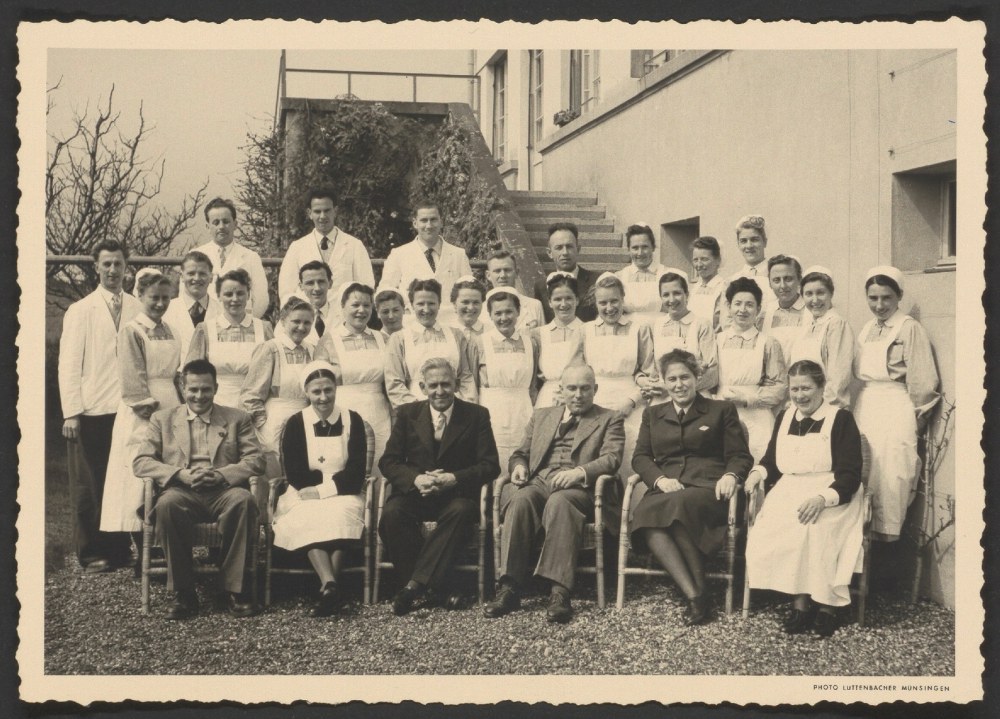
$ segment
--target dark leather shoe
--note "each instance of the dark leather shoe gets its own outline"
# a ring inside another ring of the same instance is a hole
[[[829,612],[821,611],[817,613],[814,623],[814,631],[816,635],[824,639],[830,637],[837,630],[839,623],[836,614]]]
[[[338,591],[337,586],[334,582],[327,582],[321,590],[317,603],[311,613],[311,617],[327,617],[333,615],[340,603],[340,595]]]
[[[485,604],[483,610],[484,616],[491,618],[498,618],[512,612],[520,609],[520,598],[515,588],[509,585],[501,585],[495,599]]]
[[[707,594],[703,593],[689,600],[688,610],[685,617],[685,624],[688,626],[695,626],[704,624],[710,621],[711,617],[711,608]]]
[[[805,611],[794,609],[789,613],[782,626],[784,632],[788,634],[800,634],[806,632],[813,624],[816,613],[814,608],[810,608]]]
[[[569,622],[572,617],[573,613],[568,594],[560,592],[553,592],[550,597],[550,601],[546,611],[546,618],[548,622],[563,624]]]
[[[236,593],[226,592],[226,602],[229,612],[233,617],[242,618],[253,616],[256,612],[256,609],[252,603],[244,600]]]
[[[177,592],[174,602],[168,611],[166,618],[169,620],[184,620],[196,616],[198,612],[198,601],[197,596],[194,591],[187,591],[183,592]]]
[[[416,606],[417,602],[423,594],[423,592],[415,589],[404,587],[395,596],[392,601],[392,611],[397,616],[402,616],[412,611]]]
[[[88,563],[84,569],[84,574],[96,574],[109,572],[111,570],[111,566],[108,560],[102,558],[100,559],[96,559]]]

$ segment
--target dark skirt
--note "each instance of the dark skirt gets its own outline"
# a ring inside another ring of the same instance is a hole
[[[725,539],[728,521],[728,502],[716,499],[714,488],[687,486],[684,489],[666,494],[654,489],[646,493],[635,508],[631,525],[631,539],[633,546],[642,551],[648,549],[639,530],[647,528],[665,529],[677,522],[683,525],[698,548],[705,554],[714,553],[722,547]]]

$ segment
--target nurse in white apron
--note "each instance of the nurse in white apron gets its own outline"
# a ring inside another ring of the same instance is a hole
[[[598,313],[597,319],[583,324],[582,360],[593,368],[598,383],[594,403],[620,413],[624,418],[625,444],[621,471],[626,474],[631,473],[631,463],[645,402],[641,388],[657,375],[654,367],[652,338],[649,327],[623,319],[624,289],[621,282],[614,274],[605,272],[595,284],[595,301]]]
[[[788,364],[808,359],[822,366],[826,379],[823,399],[832,406],[845,409],[850,409],[850,389],[854,376],[852,365],[855,354],[855,336],[847,322],[832,306],[834,286],[830,269],[816,265],[807,269],[802,281],[802,293],[804,301],[812,320],[805,326],[805,332],[795,338],[786,357]]]
[[[777,306],[768,307],[762,312],[760,328],[763,333],[778,340],[785,358],[789,358],[793,341],[805,332],[810,319],[810,315],[801,296],[802,268],[798,259],[792,256],[777,255],[768,259],[768,275],[770,288],[777,302]]]
[[[684,349],[695,356],[701,368],[697,381],[696,390],[707,396],[718,385],[718,368],[716,336],[710,325],[688,309],[688,285],[686,272],[671,267],[659,279],[658,285],[662,303],[663,312],[651,327],[654,355],[654,365],[658,375],[643,388],[643,396],[652,404],[659,404],[667,400],[667,393],[662,378],[662,359],[675,349]]]
[[[315,311],[309,303],[293,295],[286,302],[280,312],[281,332],[276,333],[275,338],[256,347],[251,358],[249,369],[241,390],[241,406],[252,416],[263,451],[268,458],[268,476],[276,476],[277,435],[285,419],[308,405],[301,383],[301,369],[313,359],[314,347],[306,341],[312,327]]]
[[[206,359],[214,365],[217,371],[218,388],[215,397],[215,404],[239,408],[241,387],[249,369],[250,359],[256,346],[274,337],[270,323],[253,317],[246,309],[250,293],[250,278],[246,270],[236,269],[219,276],[216,281],[216,292],[222,311],[197,326],[192,337],[185,363],[198,359]]]
[[[402,295],[392,287],[378,291],[375,297],[375,311],[382,325],[381,334],[385,340],[402,329],[405,310],[405,301]]]
[[[481,349],[481,338],[489,322],[488,314],[483,310],[486,298],[486,287],[472,275],[465,275],[457,280],[451,290],[451,301],[455,311],[455,316],[451,326],[460,330],[468,343]]]
[[[290,416],[282,435],[281,446],[287,485],[277,502],[273,523],[275,546],[291,551],[304,550],[320,581],[321,589],[311,616],[322,617],[333,614],[340,600],[337,584],[347,542],[355,543],[362,538],[364,527],[364,486],[367,449],[363,421],[359,414],[340,405],[335,369],[326,362],[313,362],[302,368],[303,390],[310,405]]]
[[[791,406],[780,415],[763,459],[748,475],[746,489],[749,494],[764,483],[771,488],[747,539],[746,562],[749,586],[754,589],[767,589],[795,596],[794,607],[783,625],[786,633],[802,633],[815,625],[815,632],[825,638],[836,630],[835,608],[849,605],[851,576],[862,568],[863,491],[859,491],[862,465],[860,433],[850,412],[827,405],[823,398],[824,375],[819,365],[810,360],[793,364],[789,371]]]
[[[719,399],[730,400],[736,404],[742,422],[746,425],[749,435],[749,448],[755,460],[759,460],[763,455],[773,428],[774,410],[784,404],[787,394],[786,367],[780,346],[775,338],[761,334],[756,325],[762,294],[755,280],[740,277],[734,280],[725,291],[730,310],[731,321],[726,329],[718,334],[719,387],[715,396]]]
[[[919,468],[916,437],[930,419],[930,414],[939,399],[939,379],[930,342],[924,329],[917,321],[901,312],[898,307],[903,291],[903,276],[899,270],[888,265],[870,269],[866,278],[867,301],[874,318],[865,325],[858,337],[858,350],[854,367],[856,376],[864,383],[859,395],[855,413],[858,425],[871,446],[872,464],[868,488],[873,494],[873,538],[888,542],[899,539],[907,509],[914,496]]]
[[[393,407],[427,398],[419,386],[421,366],[431,358],[444,358],[454,368],[458,385],[457,396],[466,401],[477,402],[478,396],[473,369],[479,365],[478,350],[474,345],[470,345],[460,331],[453,327],[443,325],[437,320],[441,301],[441,284],[435,279],[417,279],[412,282],[408,291],[410,302],[416,321],[390,337],[385,353],[384,370],[387,393]]]
[[[631,264],[614,273],[622,283],[625,292],[624,313],[626,319],[650,326],[660,318],[661,303],[658,288],[658,281],[662,274],[674,268],[665,268],[655,260],[656,243],[651,229],[647,223],[638,223],[628,226],[625,235],[625,246],[631,258]]]
[[[136,275],[135,286],[142,310],[135,318],[123,326],[118,335],[118,358],[122,396],[114,424],[101,512],[100,532],[140,532],[142,523],[136,511],[143,503],[143,484],[132,472],[132,461],[140,443],[144,438],[149,418],[155,410],[172,408],[180,403],[174,381],[180,362],[180,341],[178,336],[162,319],[171,300],[172,286],[170,279],[155,270],[145,268]]]
[[[562,372],[575,356],[581,354],[583,322],[575,315],[578,304],[578,287],[576,279],[569,273],[557,271],[548,275],[546,284],[549,301],[554,313],[553,321],[532,331],[539,347],[539,378],[542,384],[535,399],[535,408],[543,408],[562,404],[559,394],[559,385]]]
[[[532,414],[539,348],[529,332],[519,329],[520,299],[517,294],[502,288],[491,290],[487,296],[487,307],[492,325],[483,333],[479,372],[480,388],[480,404],[488,409],[499,456],[501,471],[506,472],[511,453],[522,443],[525,429]]]
[[[338,378],[337,400],[338,406],[358,413],[372,428],[375,440],[373,472],[378,472],[378,462],[383,452],[391,427],[390,407],[385,389],[384,368],[385,342],[381,333],[367,327],[373,308],[374,290],[361,283],[348,281],[338,289],[337,296],[341,301],[343,324],[328,329],[316,349],[315,359],[332,365]]]

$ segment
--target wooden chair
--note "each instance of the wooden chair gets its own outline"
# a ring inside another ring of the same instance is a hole
[[[869,585],[872,509],[872,492],[867,488],[871,466],[871,453],[870,446],[865,436],[861,434],[862,463],[861,478],[862,484],[860,488],[863,493],[863,537],[862,541],[863,567],[856,587],[852,586],[850,590],[852,595],[857,601],[859,626],[864,626],[866,605]],[[765,494],[762,486],[758,486],[756,490],[749,495],[746,510],[748,531],[753,525],[764,501]],[[743,619],[748,618],[750,607],[750,594],[749,579],[744,572]]]
[[[363,573],[363,603],[369,604],[371,600],[371,549],[373,529],[372,522],[373,495],[376,479],[372,474],[375,450],[375,442],[374,431],[368,422],[364,422],[367,452],[365,468],[365,486],[364,531],[361,539],[364,553],[363,564],[343,567],[341,573]],[[314,575],[314,570],[310,567],[276,567],[273,563],[273,544],[274,538],[273,521],[279,494],[276,490],[269,493],[267,507],[266,520],[263,524],[265,547],[265,580],[264,601],[265,607],[269,607],[271,602],[272,574],[301,575]],[[286,483],[283,459],[280,450],[285,427],[282,425],[278,434],[277,444],[279,449],[278,458],[278,475],[282,484]],[[264,483],[269,488],[269,483]]]
[[[630,567],[628,563],[630,555],[640,559],[639,553],[632,546],[629,529],[629,522],[632,506],[638,502],[642,495],[636,491],[637,486],[644,495],[645,487],[637,473],[629,477],[624,494],[621,527],[619,535],[617,609],[623,609],[626,580],[627,576],[651,576],[664,577],[670,575],[666,570],[652,567],[655,561],[651,554],[646,553],[640,556],[645,559],[645,567]],[[724,567],[720,570],[704,572],[707,579],[726,581],[725,610],[727,615],[732,613],[734,602],[734,590],[739,540],[743,530],[738,521],[741,490],[737,487],[729,501],[726,537],[725,543],[716,555]]]
[[[476,564],[466,562],[455,565],[452,569],[477,573],[478,591],[478,600],[481,605],[485,600],[486,554],[489,514],[488,509],[491,498],[491,483],[485,483],[480,491],[480,517],[477,529],[467,550],[478,553],[478,560]],[[383,477],[379,482],[377,517],[373,530],[375,543],[374,579],[372,597],[372,602],[377,604],[380,590],[382,569],[394,569],[394,563],[384,559],[384,545],[376,529],[380,525],[386,499],[391,492],[391,484]],[[423,522],[422,531],[424,538],[436,527],[436,522]]]
[[[595,483],[595,494],[594,521],[584,525],[582,550],[595,550],[595,561],[593,566],[577,564],[576,573],[596,574],[597,596],[598,607],[602,609],[606,606],[603,517],[603,506],[605,490],[609,482],[618,481],[617,477],[612,475],[600,475]],[[494,486],[493,525],[494,547],[494,565],[498,572],[501,565],[501,543],[503,527],[500,520],[500,499],[503,488],[510,481],[509,476],[505,475],[497,479]]]
[[[143,535],[143,543],[141,557],[141,604],[143,613],[148,615],[150,606],[150,576],[155,575],[166,575],[167,568],[163,560],[153,561],[151,551],[155,547],[161,547],[155,542],[154,523],[152,518],[156,489],[154,481],[148,478],[142,478],[144,490],[143,519],[142,525]],[[248,571],[250,576],[252,602],[255,607],[258,599],[257,572],[259,561],[259,545],[260,523],[266,512],[268,483],[265,478],[251,477],[249,481],[251,492],[254,496],[258,507],[258,530],[252,533]],[[221,548],[221,536],[217,522],[195,524],[193,545],[211,550]],[[218,566],[199,562],[194,562],[194,572],[201,574],[218,573]]]

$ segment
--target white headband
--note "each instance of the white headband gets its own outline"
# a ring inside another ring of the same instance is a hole
[[[328,362],[324,360],[315,360],[302,367],[301,374],[301,384],[304,391],[307,383],[306,381],[310,375],[319,370],[327,370],[332,373],[338,380],[341,374]]]

